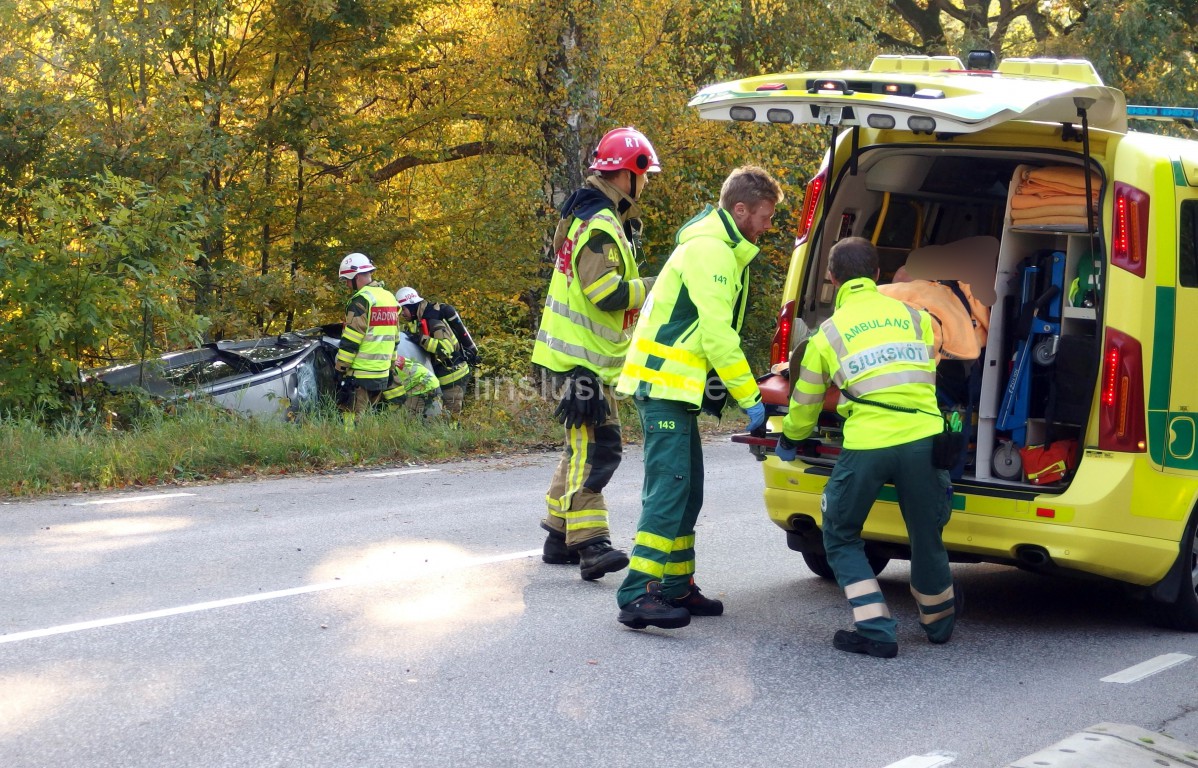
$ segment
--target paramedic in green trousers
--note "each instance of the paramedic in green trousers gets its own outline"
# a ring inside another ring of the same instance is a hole
[[[718,208],[707,207],[678,231],[675,248],[654,284],[633,333],[630,349],[616,391],[634,397],[644,433],[644,474],[641,515],[626,577],[617,593],[618,621],[632,628],[677,628],[689,624],[692,615],[715,616],[723,613],[723,602],[703,596],[695,583],[695,526],[703,501],[703,461],[697,418],[700,408],[718,414],[729,398],[748,413],[750,431],[766,424],[760,392],[741,347],[740,331],[747,305],[749,265],[759,251],[755,241],[770,228],[776,207],[784,198],[780,185],[762,168],[747,166],[732,171],[722,186]]]
[[[832,643],[837,650],[885,658],[897,656],[896,626],[864,551],[861,530],[883,484],[893,482],[911,547],[911,591],[918,606],[921,625],[931,643],[947,643],[954,629],[956,602],[953,581],[941,533],[950,516],[952,488],[948,472],[932,466],[932,437],[944,429],[935,392],[936,374],[930,316],[876,290],[879,268],[876,247],[866,238],[852,237],[837,242],[830,250],[828,272],[836,291],[834,311],[807,343],[775,456],[784,461],[794,461],[798,442],[811,435],[822,408],[826,389],[834,383],[843,392],[837,411],[845,418],[842,450],[822,495],[823,539],[828,562],[852,608],[855,631],[837,630]],[[905,411],[849,399],[843,395],[901,408]]]

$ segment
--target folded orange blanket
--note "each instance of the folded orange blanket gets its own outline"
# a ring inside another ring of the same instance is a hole
[[[1064,184],[1085,189],[1085,172],[1080,166],[1049,166],[1047,167],[1031,169],[1025,172],[1025,178],[1042,182],[1057,184]],[[1100,185],[1101,181],[1097,174],[1091,172],[1091,185],[1095,187]]]
[[[1047,196],[1056,195],[1086,195],[1083,187],[1053,182],[1030,180],[1025,180],[1017,188],[1017,193],[1028,194],[1035,194]],[[1096,186],[1090,194],[1097,199],[1098,189]]]
[[[1083,216],[1041,216],[1012,222],[1014,226],[1037,225],[1088,225],[1087,217]]]
[[[1084,205],[1045,205],[1037,207],[1022,209],[1012,209],[1011,214],[1012,221],[1016,222],[1033,218],[1071,216],[1086,217],[1086,210]]]
[[[1046,196],[1031,194],[1025,194],[1021,191],[1011,197],[1011,209],[1026,209],[1046,206],[1065,205],[1084,206],[1086,199],[1084,195],[1071,195],[1057,194]]]

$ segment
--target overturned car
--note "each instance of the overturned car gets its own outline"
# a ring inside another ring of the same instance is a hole
[[[114,366],[89,372],[84,380],[97,381],[114,391],[138,388],[166,401],[206,396],[228,409],[248,415],[293,420],[305,411],[313,409],[323,398],[335,398],[334,362],[339,346],[343,324],[337,323],[258,339],[213,342],[197,348],[168,353],[144,362]],[[432,370],[431,360],[424,350],[401,334],[397,348],[399,354]]]

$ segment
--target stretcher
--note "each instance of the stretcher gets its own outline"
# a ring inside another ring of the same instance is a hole
[[[992,458],[992,469],[998,477],[1010,480],[1022,479],[1022,463],[1019,450],[1026,445],[1027,426],[1031,405],[1033,365],[1045,367],[1054,363],[1060,339],[1065,263],[1065,253],[1058,251],[1038,253],[1024,260],[1021,266],[1020,318],[1017,329],[1018,339],[1012,360],[1011,371],[996,421],[996,431],[1003,434]]]

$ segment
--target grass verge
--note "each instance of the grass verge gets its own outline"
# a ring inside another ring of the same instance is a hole
[[[518,389],[491,388],[487,397],[471,400],[456,426],[443,419],[425,422],[397,408],[362,417],[352,430],[346,430],[336,409],[328,405],[294,423],[244,417],[203,402],[188,403],[172,411],[151,410],[125,429],[112,429],[101,423],[75,423],[45,427],[32,418],[0,417],[0,451],[8,460],[0,463],[0,496],[19,497],[272,475],[326,471],[348,468],[437,461],[530,449],[556,449],[562,442],[561,426],[551,418],[555,403]],[[641,428],[632,402],[619,402],[625,443],[639,442]],[[700,421],[705,432],[717,429],[717,422],[705,416]]]

